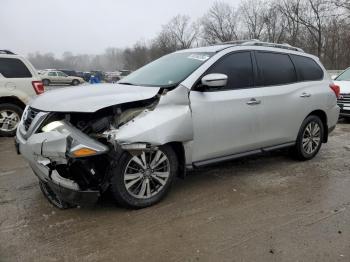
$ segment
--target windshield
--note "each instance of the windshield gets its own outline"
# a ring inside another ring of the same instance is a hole
[[[195,70],[211,57],[215,53],[191,52],[185,52],[183,53],[173,53],[162,57],[150,63],[139,69],[123,79],[119,84],[124,84],[146,86],[157,86],[164,87],[177,85],[185,79]]]
[[[338,81],[350,81],[350,68],[346,70],[338,76],[335,80]]]

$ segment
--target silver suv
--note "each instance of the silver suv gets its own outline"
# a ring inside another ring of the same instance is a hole
[[[40,182],[40,187],[49,201],[60,208],[96,202],[102,193],[110,189],[118,203],[135,208],[141,208],[155,204],[165,196],[176,176],[184,177],[186,170],[214,163],[283,148],[290,148],[298,160],[311,160],[328,140],[328,134],[335,128],[339,114],[337,103],[338,89],[333,85],[319,59],[291,46],[252,41],[243,41],[180,51],[165,56],[145,66],[126,77],[117,84],[102,84],[99,88],[88,86],[48,92],[38,98],[26,109],[17,133],[17,144],[19,152],[26,158]]]

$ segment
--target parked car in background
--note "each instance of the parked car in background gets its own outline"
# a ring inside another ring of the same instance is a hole
[[[76,76],[69,76],[66,74],[60,71],[54,70],[46,70],[41,74],[40,74],[42,81],[45,86],[49,86],[51,84],[67,84],[76,86],[82,83],[84,83],[84,79],[81,78]]]
[[[16,129],[20,121],[21,116],[26,105],[32,98],[44,92],[44,87],[38,74],[35,69],[28,60],[7,50],[0,50],[0,136],[11,136],[15,135]]]
[[[119,71],[115,71],[113,72],[106,72],[105,75],[105,81],[109,83],[114,83],[120,80],[120,73]]]
[[[334,79],[334,83],[340,87],[340,96],[338,99],[338,104],[340,108],[340,116],[348,118],[350,118],[350,68],[348,68],[345,70]]]
[[[123,205],[135,208],[147,207],[160,201],[168,192],[176,176],[184,177],[186,168],[192,169],[210,164],[284,148],[291,148],[295,158],[306,161],[315,157],[337,123],[339,114],[337,103],[338,92],[318,58],[292,46],[255,41],[242,41],[213,46],[184,50],[167,55],[137,70],[114,85],[102,84],[97,88],[91,85],[70,90],[58,90],[39,96],[26,110],[27,117],[23,117],[17,132],[17,144],[20,152],[27,160],[38,178],[43,193],[51,203],[61,208],[78,205],[95,203],[102,193],[110,188],[116,201]]]
[[[100,71],[92,70],[94,71],[90,71],[90,74],[94,76],[96,79],[96,77],[100,80],[98,81],[103,81],[105,80],[105,76],[104,72]]]
[[[83,72],[83,77],[84,81],[89,82],[89,81],[91,77],[91,73],[89,72]]]
[[[76,71],[72,70],[64,69],[58,69],[58,71],[60,71],[64,73],[69,76],[78,76]]]
[[[76,76],[83,78],[85,81],[84,76],[84,72],[80,71],[76,71]]]
[[[120,73],[119,78],[122,79],[130,74],[132,72],[129,70],[120,70]]]

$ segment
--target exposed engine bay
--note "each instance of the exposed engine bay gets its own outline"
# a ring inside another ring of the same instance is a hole
[[[50,113],[49,117],[43,122],[42,126],[57,121],[63,121],[72,125],[85,134],[109,148],[108,152],[101,154],[73,157],[67,159],[67,163],[53,158],[48,167],[57,171],[61,177],[73,181],[77,184],[76,189],[83,190],[90,190],[105,191],[108,186],[108,182],[109,168],[112,162],[115,162],[121,149],[110,136],[110,132],[115,132],[123,125],[132,120],[142,112],[154,109],[158,103],[160,95],[158,95],[150,99],[113,106],[102,109],[94,113]],[[67,148],[73,148],[73,139],[69,135],[67,138]]]

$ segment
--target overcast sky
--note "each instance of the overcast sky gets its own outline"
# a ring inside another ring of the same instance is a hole
[[[166,23],[174,16],[178,14],[186,14],[195,19],[202,16],[214,2],[214,0],[89,0],[0,0],[0,49],[9,49],[21,54],[26,55],[31,52],[39,51],[42,53],[51,52],[59,56],[65,51],[70,51],[76,54],[86,53],[91,54],[102,53],[106,47],[124,47],[129,46],[140,40],[148,40],[154,37],[161,29],[161,25]],[[240,0],[227,0],[231,3],[236,3]]]

